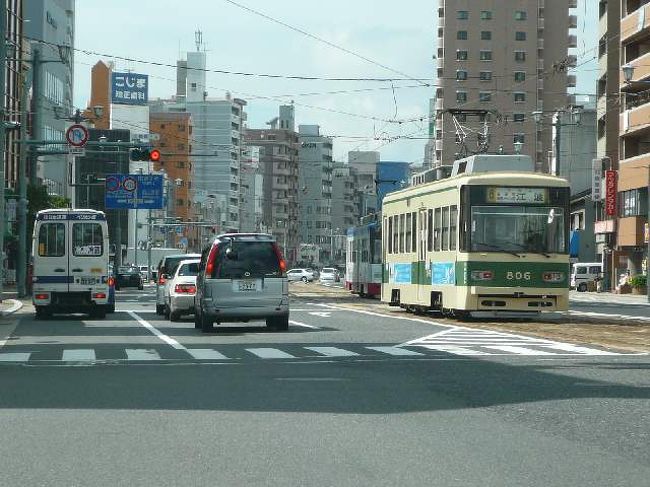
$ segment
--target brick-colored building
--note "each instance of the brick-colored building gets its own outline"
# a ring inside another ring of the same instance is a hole
[[[167,176],[168,192],[169,196],[168,215],[179,218],[184,222],[192,221],[195,217],[192,207],[192,164],[191,160],[192,142],[192,119],[190,114],[186,112],[159,112],[150,114],[149,126],[152,133],[158,135],[159,139],[153,142],[153,146],[161,151],[161,158],[159,162],[155,162],[153,168],[155,172],[164,171]],[[193,239],[192,229],[185,225],[183,235],[175,235],[175,244],[179,244],[182,237]]]

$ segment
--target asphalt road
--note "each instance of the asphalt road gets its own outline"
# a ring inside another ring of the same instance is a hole
[[[269,332],[259,323],[228,325],[207,336],[194,329],[191,318],[173,324],[155,315],[152,287],[141,292],[131,290],[118,292],[118,312],[101,321],[79,316],[57,317],[49,321],[35,321],[29,309],[0,322],[15,328],[0,349],[0,486],[156,486],[177,485],[424,486],[488,486],[647,485],[650,477],[650,357],[605,350],[589,344],[576,345],[434,323],[411,316],[388,316],[371,311],[343,309],[330,297],[293,298],[289,332]]]

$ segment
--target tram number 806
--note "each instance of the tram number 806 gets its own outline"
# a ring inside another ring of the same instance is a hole
[[[531,279],[531,272],[524,272],[516,271],[518,272],[508,271],[506,274],[506,279],[509,280],[521,280],[530,281]]]

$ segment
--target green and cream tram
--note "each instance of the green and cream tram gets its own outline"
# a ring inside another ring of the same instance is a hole
[[[382,301],[414,311],[439,310],[445,315],[463,317],[470,315],[502,315],[564,310],[568,309],[569,267],[568,242],[569,185],[567,181],[558,177],[534,173],[531,160],[528,156],[478,155],[455,162],[451,177],[415,186],[386,195],[383,203],[382,226],[383,279],[382,286]]]

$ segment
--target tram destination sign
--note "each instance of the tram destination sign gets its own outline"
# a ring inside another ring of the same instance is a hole
[[[547,202],[548,198],[547,188],[501,187],[489,187],[487,190],[487,202],[492,203],[538,203],[542,204]]]

